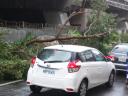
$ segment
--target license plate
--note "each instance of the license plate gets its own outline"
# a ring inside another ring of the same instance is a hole
[[[126,62],[126,58],[123,56],[118,58],[120,62]]]
[[[44,69],[43,72],[43,73],[47,74],[51,74],[54,75],[55,73],[55,71],[53,70],[48,69]]]

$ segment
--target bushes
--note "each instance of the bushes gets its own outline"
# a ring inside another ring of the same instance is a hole
[[[22,60],[19,59],[15,60],[0,60],[0,80],[12,80],[21,79],[26,77],[27,71],[29,67],[29,65],[27,61],[26,60]]]
[[[1,39],[1,36],[0,38],[0,81],[7,80],[7,81],[10,80],[22,79],[24,78],[25,80],[27,73],[27,71],[29,67],[29,64],[27,60],[30,58],[27,58],[29,54],[28,54],[26,50],[22,50],[25,49],[30,50],[28,49],[21,44],[18,45],[17,43],[16,45],[14,41],[13,43],[7,42]],[[19,47],[17,49],[17,46],[21,46]],[[22,54],[24,55],[22,57],[21,54]],[[26,53],[24,54],[22,53]],[[23,57],[25,58],[22,58]]]

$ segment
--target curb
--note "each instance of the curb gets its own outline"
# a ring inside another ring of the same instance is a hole
[[[11,84],[17,83],[22,81],[24,80],[18,80],[9,82],[1,84],[0,83],[0,87],[5,86]]]

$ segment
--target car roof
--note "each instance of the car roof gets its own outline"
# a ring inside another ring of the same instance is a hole
[[[75,45],[55,45],[47,47],[43,48],[45,49],[55,49],[68,51],[75,52],[81,52],[91,49],[96,49],[94,48],[85,46]]]

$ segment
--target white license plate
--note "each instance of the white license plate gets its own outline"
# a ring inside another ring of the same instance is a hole
[[[126,58],[123,56],[118,58],[120,62],[126,62]]]
[[[43,72],[43,73],[47,74],[51,74],[54,75],[55,73],[55,71],[53,70],[48,69],[44,69]]]

